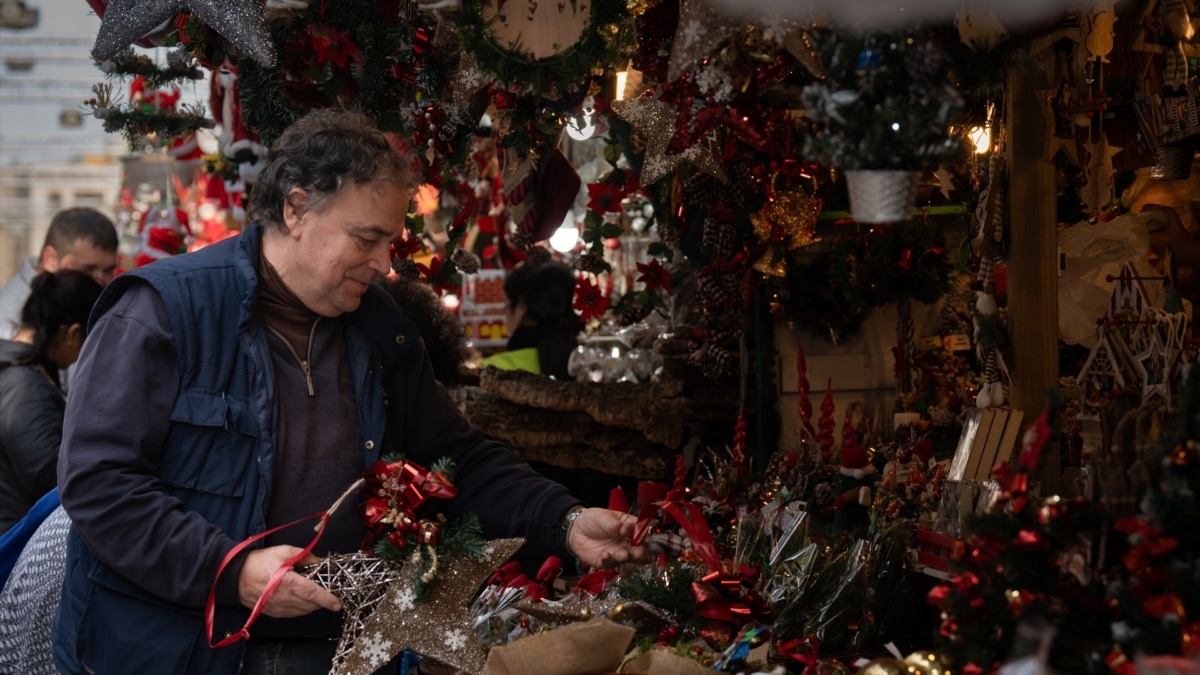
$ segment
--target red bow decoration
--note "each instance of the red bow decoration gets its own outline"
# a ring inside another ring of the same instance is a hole
[[[368,551],[376,539],[385,536],[392,539],[397,546],[403,547],[404,535],[409,532],[416,533],[422,528],[415,515],[415,510],[430,498],[451,499],[456,496],[457,490],[444,475],[427,469],[415,463],[403,460],[390,463],[379,460],[366,470],[362,490],[367,498],[359,513],[368,530],[363,546]]]
[[[602,592],[616,580],[617,574],[616,570],[608,569],[596,570],[583,575],[576,584],[575,591],[581,596],[585,594],[592,597],[598,596]]]
[[[703,577],[701,581],[692,583],[692,592],[697,614],[709,620],[707,627],[700,632],[710,645],[727,644],[738,631],[747,624],[759,625],[766,622],[768,615],[765,603],[759,594],[754,590],[759,578],[759,571],[742,564],[734,575],[721,571],[711,572]]]
[[[538,572],[536,580],[530,580],[521,570],[519,563],[515,561],[511,561],[498,568],[489,579],[488,585],[496,584],[508,588],[525,588],[525,598],[535,602],[542,600],[548,595],[550,586],[560,573],[562,562],[557,556],[551,556],[546,559]]]
[[[777,644],[777,649],[779,656],[804,664],[807,668],[815,665],[819,658],[819,651],[820,641],[815,634],[808,634],[807,636],[786,641]]]

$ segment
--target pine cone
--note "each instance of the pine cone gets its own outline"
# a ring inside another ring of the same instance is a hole
[[[478,256],[470,250],[459,247],[455,249],[451,256],[451,260],[460,272],[466,274],[475,274],[479,272],[481,266],[481,262]]]
[[[415,262],[410,258],[399,258],[392,261],[392,268],[399,277],[415,280],[420,278],[420,271]]]
[[[532,268],[539,267],[551,261],[552,257],[551,251],[543,246],[532,246],[527,250],[526,257],[526,264]]]
[[[603,255],[592,252],[586,252],[579,257],[575,262],[575,266],[578,270],[595,274],[599,274],[607,269],[607,265],[604,260]]]
[[[623,326],[628,326],[637,323],[646,317],[653,309],[645,306],[642,303],[635,299],[628,302],[620,303],[618,307],[614,310],[614,316],[619,324]]]
[[[733,224],[720,221],[710,217],[705,220],[702,235],[702,243],[711,250],[713,257],[721,260],[731,258],[735,249],[735,232]]]
[[[534,243],[532,239],[529,235],[518,231],[509,235],[509,241],[513,247],[523,250],[529,250]]]
[[[656,219],[656,227],[660,241],[667,247],[673,250],[677,250],[681,244],[680,232],[677,226],[670,217],[660,217]]]
[[[709,379],[718,380],[732,375],[735,370],[736,359],[732,353],[721,347],[710,344],[706,344],[693,354],[689,359],[689,363],[695,366]]]
[[[733,173],[732,179],[727,186],[728,195],[728,199],[734,203],[738,208],[745,208],[755,191],[755,182],[756,180],[746,167],[740,165]]]
[[[724,187],[721,182],[712,175],[702,172],[698,172],[687,180],[683,188],[683,199],[691,205],[706,207],[710,206],[720,201],[725,191]]]

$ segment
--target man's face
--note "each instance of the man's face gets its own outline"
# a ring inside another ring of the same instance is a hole
[[[388,182],[374,182],[360,185],[349,184],[320,212],[301,206],[297,208],[285,203],[285,222],[295,245],[290,247],[292,260],[279,270],[284,282],[308,308],[322,316],[337,316],[357,309],[371,282],[390,271],[390,243],[402,235],[409,194],[401,186]],[[303,204],[303,192],[295,189],[289,199],[299,195]]]
[[[117,264],[117,251],[108,251],[97,247],[85,238],[78,238],[67,252],[59,252],[51,247],[43,254],[43,272],[56,272],[62,270],[73,270],[87,274],[103,286],[112,281]]]

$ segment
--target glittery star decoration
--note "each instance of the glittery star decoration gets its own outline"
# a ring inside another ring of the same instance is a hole
[[[704,0],[681,0],[678,27],[675,35],[668,67],[668,82],[675,82],[684,72],[716,50],[720,45],[733,37],[743,28],[743,24],[719,14]]]
[[[595,598],[581,599],[572,597],[557,601],[548,600],[532,601],[524,598],[513,605],[515,609],[544,623],[559,625],[584,622],[600,617],[632,626],[642,634],[653,633],[673,623],[671,616],[663,610],[643,602],[626,600],[611,594]]]
[[[1154,330],[1149,333],[1149,340],[1146,349],[1135,356],[1135,364],[1142,383],[1142,400],[1145,404],[1155,398],[1164,405],[1170,405],[1171,399],[1169,387],[1174,358],[1174,354],[1169,353],[1164,350],[1158,331]]]
[[[451,86],[450,100],[455,103],[466,104],[476,92],[493,81],[495,79],[487,75],[479,67],[474,55],[470,52],[464,50]]]
[[[274,63],[274,50],[264,23],[262,3],[258,0],[110,0],[103,14],[102,22],[92,50],[92,57],[101,62],[109,59],[178,14],[187,12],[192,14],[245,54],[264,66],[269,67]]]
[[[493,540],[487,543],[482,557],[478,561],[464,556],[446,556],[436,561],[438,576],[429,586],[429,598],[424,601],[416,601],[411,571],[401,569],[400,576],[391,583],[371,614],[363,623],[363,628],[340,668],[330,675],[369,675],[387,663],[405,648],[410,648],[422,655],[458,669],[467,675],[482,675],[485,671],[486,649],[478,640],[472,626],[473,619],[469,605],[478,590],[492,572],[511,557],[525,543],[523,538]]]
[[[1087,161],[1085,167],[1085,174],[1087,178],[1087,183],[1081,191],[1081,198],[1091,211],[1097,212],[1114,199],[1113,168],[1113,157],[1122,151],[1121,148],[1108,145],[1106,134],[1101,134],[1099,140],[1094,143],[1087,143],[1083,146],[1087,154]]]
[[[645,141],[646,147],[640,178],[642,186],[651,185],[674,171],[680,164],[687,162],[722,181],[729,180],[709,145],[715,140],[716,131],[681,153],[667,155],[666,150],[674,129],[675,114],[671,105],[651,96],[644,96],[632,100],[611,102],[613,110],[639,132]]]

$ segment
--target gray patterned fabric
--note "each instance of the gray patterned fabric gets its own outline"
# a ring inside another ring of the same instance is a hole
[[[0,593],[0,675],[55,675],[56,671],[53,664],[51,634],[56,610],[59,603],[66,559],[67,537],[71,522],[61,505],[48,516],[23,549],[11,574]]]

